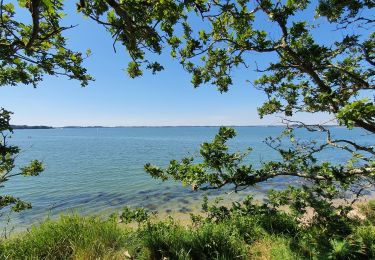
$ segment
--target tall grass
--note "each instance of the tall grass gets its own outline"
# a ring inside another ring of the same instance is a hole
[[[281,259],[285,260],[292,259],[375,259],[375,228],[372,218],[375,214],[375,209],[372,204],[362,207],[369,218],[351,226],[351,233],[344,235],[340,232],[332,233],[317,226],[300,226],[289,214],[279,213],[255,212],[251,214],[233,214],[218,221],[202,218],[191,226],[182,226],[171,218],[161,221],[143,221],[134,228],[118,224],[115,218],[105,220],[93,217],[82,217],[77,215],[63,216],[55,221],[49,220],[33,228],[29,231],[12,238],[2,240],[0,246],[0,259],[172,259]]]
[[[111,220],[103,220],[93,217],[81,217],[76,214],[71,216],[63,216],[57,221],[48,220],[39,226],[35,226],[28,232],[15,238],[3,242],[1,248],[3,257],[7,259],[59,259],[76,258],[85,254],[87,259],[100,257],[114,253],[119,250],[126,244],[127,233],[119,227],[115,221]]]
[[[301,259],[300,255],[292,250],[291,245],[291,239],[282,236],[278,236],[270,235],[271,236],[266,236],[261,239],[256,241],[251,245],[250,250],[249,258],[254,259],[277,259],[288,260]]]
[[[231,228],[223,224],[214,224],[212,223],[203,225],[199,228],[185,227],[176,224],[172,221],[167,221],[154,224],[149,224],[140,229],[137,233],[140,248],[138,258],[141,259],[201,259],[247,259],[247,246],[239,235],[237,230]]]

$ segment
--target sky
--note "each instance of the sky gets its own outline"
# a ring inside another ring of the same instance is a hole
[[[172,60],[167,53],[159,57],[159,61],[166,69],[155,75],[146,71],[142,77],[134,79],[129,78],[125,71],[129,57],[122,46],[117,46],[116,54],[112,46],[113,40],[103,27],[75,12],[74,1],[66,1],[68,4],[67,17],[62,25],[79,25],[65,34],[69,39],[69,47],[74,50],[85,52],[89,47],[92,51],[92,55],[85,61],[85,66],[90,74],[96,79],[83,89],[77,81],[71,81],[62,77],[47,77],[35,88],[23,85],[13,86],[5,86],[0,88],[0,106],[14,112],[11,124],[17,124],[59,126],[75,125],[86,126],[168,126],[191,125],[262,125],[279,124],[281,120],[278,116],[269,116],[261,120],[257,113],[257,109],[265,99],[265,95],[260,91],[255,89],[247,80],[254,81],[258,76],[250,69],[239,69],[233,74],[234,84],[228,93],[220,94],[214,86],[203,86],[194,90],[190,82],[190,76],[180,65],[176,60]],[[322,122],[332,118],[328,115],[322,114],[307,115],[297,115],[295,119],[307,119],[311,122]]]

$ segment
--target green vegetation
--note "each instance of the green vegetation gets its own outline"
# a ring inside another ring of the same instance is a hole
[[[375,201],[370,201],[369,203],[361,205],[360,207],[361,211],[368,220],[375,224]]]
[[[19,175],[24,176],[36,176],[40,174],[44,169],[43,164],[37,160],[33,160],[27,165],[15,170],[16,165],[15,161],[20,151],[19,147],[13,145],[9,145],[7,141],[13,131],[10,125],[10,120],[11,112],[8,111],[2,108],[0,108],[0,176],[0,188],[4,186],[4,185],[9,179]],[[7,195],[1,194],[0,197],[0,217],[4,209],[8,209],[10,206],[12,211],[18,212],[26,209],[31,208],[31,204],[19,198],[17,198],[11,195]]]
[[[344,138],[338,138],[324,125],[311,125],[285,118],[286,129],[281,136],[267,138],[266,143],[280,154],[280,161],[265,161],[259,168],[245,162],[248,151],[232,153],[226,143],[237,134],[233,129],[222,127],[212,142],[201,145],[201,161],[191,157],[171,161],[166,170],[147,163],[145,170],[152,176],[162,180],[173,179],[196,189],[219,189],[225,186],[234,187],[235,191],[250,188],[257,183],[281,176],[293,176],[303,184],[280,191],[271,191],[264,205],[256,206],[247,201],[243,206],[235,202],[232,208],[204,204],[208,217],[193,216],[194,227],[186,229],[170,221],[154,223],[145,220],[149,216],[142,210],[134,212],[128,209],[120,216],[126,222],[133,218],[142,221],[136,231],[122,231],[112,220],[102,221],[93,218],[65,217],[58,222],[48,222],[20,237],[2,242],[2,253],[9,258],[115,258],[123,248],[136,258],[157,259],[164,257],[189,259],[246,258],[327,258],[336,259],[359,258],[374,258],[374,203],[362,207],[366,220],[353,219],[350,215],[353,203],[359,199],[365,190],[373,187],[375,179],[375,144],[362,144]],[[267,96],[258,110],[260,117],[275,114],[289,117],[299,113],[326,113],[332,115],[332,121],[348,129],[358,127],[371,136],[375,134],[375,106],[373,100],[374,88],[375,40],[373,12],[374,2],[366,0],[275,1],[267,0],[212,0],[79,0],[77,4],[77,11],[104,26],[113,37],[114,41],[123,45],[132,59],[127,70],[130,77],[142,76],[144,68],[154,73],[163,69],[162,65],[150,59],[150,53],[162,54],[166,49],[191,74],[193,87],[212,84],[221,92],[227,92],[233,84],[233,73],[237,67],[252,68],[260,75],[253,85]],[[92,79],[83,66],[84,54],[68,49],[63,32],[71,27],[60,27],[64,4],[63,0],[17,0],[18,4],[1,1],[0,10],[0,86],[23,84],[37,85],[46,74],[66,77],[77,80],[85,87]],[[19,148],[6,144],[6,136],[11,130],[9,124],[10,112],[0,109],[0,130],[3,138],[0,142],[0,184],[17,175],[34,176],[43,170],[42,164],[37,160],[17,172],[13,171]],[[318,161],[319,153],[327,148],[346,153],[351,158],[340,164],[327,158]],[[1,195],[0,210],[12,205],[16,212],[31,205],[9,195]],[[322,135],[319,142],[300,139],[295,132],[300,128]],[[29,14],[32,22],[26,23],[17,14],[22,11]],[[338,199],[346,199],[349,192],[353,200],[340,204],[334,203]],[[331,32],[329,36],[320,34],[319,27],[324,27]],[[288,214],[278,209],[287,205],[290,210]],[[308,211],[312,211],[310,219],[304,219]]]
[[[63,259],[71,257],[75,257],[83,259],[93,257],[100,257],[115,252],[125,245],[126,239],[126,233],[121,230],[114,221],[104,221],[91,217],[86,218],[77,216],[63,216],[57,221],[48,220],[38,227],[34,227],[27,233],[16,238],[8,240],[2,243],[2,258],[17,259],[33,258],[34,259]]]
[[[121,216],[129,221],[138,221],[138,228],[133,228],[123,224],[119,224],[117,216],[113,216],[106,220],[93,217],[67,216],[62,216],[56,221],[48,220],[39,226],[35,226],[28,232],[19,234],[13,238],[2,241],[0,249],[1,258],[10,259],[373,259],[375,255],[375,222],[371,219],[347,218],[347,226],[338,228],[334,230],[312,224],[308,225],[301,225],[292,215],[254,204],[248,199],[242,205],[236,204],[227,209],[229,214],[223,215],[216,214],[219,207],[215,204],[209,205],[204,217],[197,215],[192,216],[192,224],[183,226],[171,218],[162,221],[151,218],[139,218],[139,210],[126,209]],[[375,201],[361,206],[360,213],[375,215],[375,209],[369,205],[373,205]]]

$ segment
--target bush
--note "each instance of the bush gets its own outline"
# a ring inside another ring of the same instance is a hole
[[[369,225],[371,226],[361,226],[357,228],[354,235],[354,239],[361,242],[362,247],[362,251],[363,249],[365,255],[372,259],[375,259],[375,226]]]
[[[241,207],[226,209],[228,213],[225,218],[215,216],[214,218],[199,216],[194,216],[194,225],[185,227],[179,224],[171,218],[161,221],[145,218],[147,212],[128,209],[121,215],[105,220],[93,217],[63,216],[57,221],[48,220],[39,226],[34,226],[31,230],[16,237],[4,240],[0,244],[0,259],[126,259],[126,254],[131,259],[250,259],[375,259],[375,226],[368,220],[361,222],[347,222],[349,233],[343,232],[332,233],[326,225],[298,225],[298,221],[290,214],[263,207],[253,206],[248,208]],[[125,216],[128,223],[132,219],[140,224],[135,228],[122,228],[117,221],[118,217],[122,220]],[[366,209],[372,208],[369,204]]]
[[[237,216],[230,219],[228,220],[223,222],[222,224],[232,229],[237,231],[239,235],[246,243],[250,244],[257,240],[261,239],[268,234],[267,233],[266,231],[261,225],[256,217],[244,216]]]
[[[141,228],[138,232],[138,239],[139,243],[138,252],[138,258],[153,259],[162,259],[165,257],[169,259],[246,259],[247,249],[247,245],[240,237],[237,231],[224,224],[206,223],[202,224],[199,228],[195,229],[190,227],[186,228],[176,224],[173,220],[153,224],[149,223]]]

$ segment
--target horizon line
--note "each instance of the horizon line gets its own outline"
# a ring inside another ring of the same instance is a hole
[[[22,125],[16,124],[18,125],[11,125],[11,127],[15,129],[30,128],[58,129],[61,128],[149,128],[156,127],[154,128],[171,127],[224,127],[222,126],[229,127],[269,127],[286,126],[286,124],[275,124],[243,125],[142,125],[116,126],[94,125],[93,126],[87,125],[88,126],[80,125],[76,125],[58,126],[36,125]],[[328,125],[323,125],[326,126],[340,126],[337,124],[330,124]],[[299,125],[297,124],[290,124],[293,125]]]

